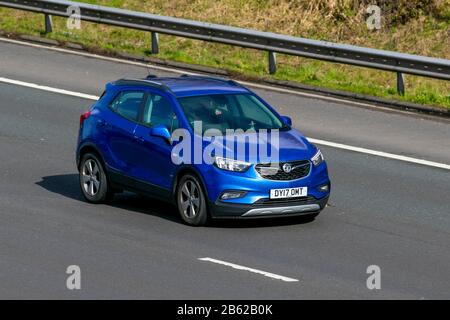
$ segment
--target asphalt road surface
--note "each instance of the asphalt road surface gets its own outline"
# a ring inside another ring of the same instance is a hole
[[[314,298],[337,299],[415,299],[450,299],[450,170],[443,169],[329,147],[321,146],[328,162],[333,185],[330,206],[313,222],[295,219],[241,222],[216,222],[206,227],[196,228],[183,225],[174,208],[164,203],[127,193],[116,197],[111,205],[91,205],[84,202],[79,190],[74,157],[79,115],[92,104],[91,100],[0,82],[0,298],[103,299],[307,299]],[[257,93],[293,119],[296,126],[309,137],[442,163],[450,164],[450,122],[395,112],[382,111],[276,91],[255,89]],[[100,96],[106,82],[125,76],[143,77],[149,71],[143,67],[0,41],[0,77]],[[198,259],[207,257],[299,280],[291,282]],[[66,286],[68,265],[78,265],[81,269],[81,290],[68,290]],[[372,264],[381,268],[381,290],[369,290],[366,285],[367,269]],[[151,70],[155,74],[172,74],[159,70]]]

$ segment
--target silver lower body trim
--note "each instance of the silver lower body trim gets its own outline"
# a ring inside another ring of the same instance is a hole
[[[241,216],[244,217],[257,216],[270,215],[293,214],[299,214],[303,213],[316,212],[320,210],[320,206],[317,204],[306,204],[308,205],[285,206],[281,207],[277,207],[259,208],[251,209]]]

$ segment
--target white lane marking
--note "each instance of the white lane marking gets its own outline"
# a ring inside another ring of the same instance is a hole
[[[361,153],[378,156],[386,158],[398,160],[406,162],[444,169],[450,170],[450,165],[419,159],[414,158],[385,152],[379,151],[358,147],[351,146],[343,144],[326,141],[312,138],[308,138],[309,141],[316,144],[327,146],[335,148],[347,150]]]
[[[207,257],[203,258],[198,258],[198,260],[210,262],[230,267],[239,270],[247,271],[265,276],[271,278],[284,281],[287,282],[297,282],[300,280],[296,279],[287,277],[275,274],[260,270],[256,269],[250,268],[232,263]]]
[[[90,53],[71,50],[47,45],[43,45],[5,38],[0,37],[0,41],[33,47],[53,51],[98,59],[108,61],[131,65],[154,69],[156,70],[180,74],[197,75],[202,75],[199,73],[191,72],[168,67],[164,67],[156,65],[117,58],[108,57]],[[398,110],[380,106],[376,106],[372,104],[359,102],[316,94],[309,93],[266,85],[251,82],[241,81],[236,81],[239,83],[246,86],[283,93],[292,94],[304,97],[318,99],[351,105],[373,108],[375,110],[384,110],[395,113],[412,114],[416,114],[416,113],[403,110]]]
[[[45,86],[40,85],[32,83],[26,82],[0,77],[0,82],[31,88],[50,92],[57,93],[65,95],[78,97],[80,98],[94,100],[98,100],[99,97],[93,95],[85,94],[77,92],[61,89]]]
[[[450,165],[446,164],[429,161],[385,152],[379,151],[358,147],[322,140],[311,138],[307,138],[310,142],[326,146],[372,155],[418,164],[427,166],[450,170]],[[82,98],[96,101],[100,97],[93,95],[85,94],[77,92],[40,85],[36,84],[0,77],[0,82],[22,86],[45,91]]]

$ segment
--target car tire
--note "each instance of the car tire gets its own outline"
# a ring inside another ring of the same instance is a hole
[[[103,165],[96,154],[92,153],[87,153],[82,158],[79,169],[79,177],[80,187],[85,200],[91,203],[97,204],[109,202],[113,197],[114,194],[111,187],[109,186],[109,182]]]
[[[193,175],[187,174],[181,178],[178,184],[176,195],[176,201],[178,210],[183,221],[192,226],[202,226],[206,224],[208,220],[208,213],[205,194],[198,178]]]

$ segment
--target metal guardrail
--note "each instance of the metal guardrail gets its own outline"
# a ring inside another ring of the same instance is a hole
[[[41,0],[0,0],[0,6],[45,14],[45,24],[46,32],[52,32],[52,15],[66,17],[73,17],[72,10],[76,6],[80,11],[80,19],[86,21],[148,31],[151,31],[152,53],[156,54],[159,52],[158,33],[207,41],[267,51],[269,55],[269,72],[273,74],[276,70],[276,53],[292,55],[327,61],[390,71],[397,73],[397,92],[403,95],[405,91],[403,74],[410,74],[446,80],[450,80],[450,60],[401,53],[302,38],[227,26],[132,11],[71,1]]]

